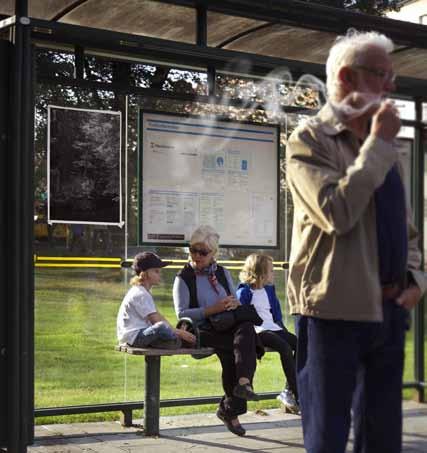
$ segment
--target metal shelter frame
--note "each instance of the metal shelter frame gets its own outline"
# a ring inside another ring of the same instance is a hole
[[[2,172],[1,210],[6,220],[0,224],[1,248],[3,259],[0,274],[3,300],[7,301],[0,314],[4,315],[0,325],[0,368],[9,370],[1,382],[0,405],[7,409],[0,414],[4,432],[0,431],[0,446],[7,445],[8,451],[23,452],[33,439],[33,415],[40,416],[138,409],[143,408],[143,402],[106,404],[34,410],[34,328],[33,187],[34,83],[39,82],[94,89],[105,89],[123,94],[136,94],[185,100],[196,99],[193,95],[167,93],[163,91],[130,86],[124,78],[108,83],[83,80],[83,57],[86,52],[95,50],[107,52],[113,57],[132,60],[153,60],[204,69],[207,73],[209,90],[204,102],[211,102],[215,93],[215,72],[224,69],[233,61],[243,58],[252,62],[251,74],[263,76],[278,67],[287,66],[295,77],[309,73],[324,79],[324,65],[207,47],[207,12],[212,11],[230,15],[266,21],[266,33],[269,25],[278,23],[338,33],[344,32],[350,27],[361,29],[375,29],[404,45],[427,48],[427,27],[401,22],[375,17],[362,16],[351,11],[330,9],[324,6],[285,0],[270,1],[226,0],[160,0],[164,3],[194,7],[197,12],[196,44],[190,44],[59,23],[60,14],[52,21],[28,17],[28,0],[15,0],[15,15],[0,21],[0,31],[6,39],[0,42],[0,54],[10,71],[1,73],[0,139]],[[398,77],[398,94],[414,99],[416,107],[416,120],[402,122],[415,128],[413,200],[415,219],[423,241],[424,195],[424,151],[423,132],[426,126],[422,121],[422,102],[426,102],[427,80]],[[34,72],[34,46],[73,49],[76,59],[76,73],[74,78],[43,76]],[[425,303],[420,303],[415,311],[414,382],[405,382],[404,387],[416,388],[419,401],[424,401],[426,384],[424,359]],[[161,401],[161,406],[204,404],[218,401],[218,397]],[[302,109],[287,106],[284,111],[295,112]],[[271,398],[273,393],[264,393],[262,398]],[[80,0],[73,3],[74,8],[84,2]],[[198,102],[203,101],[203,97],[197,96]]]

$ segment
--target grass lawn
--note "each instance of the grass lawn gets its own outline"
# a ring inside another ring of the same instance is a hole
[[[143,400],[144,390],[144,361],[142,357],[135,357],[115,352],[116,336],[116,315],[122,299],[128,288],[129,271],[101,269],[75,269],[37,268],[35,279],[36,297],[35,308],[35,403],[38,408]],[[188,356],[176,356],[162,359],[161,386],[161,398],[166,399],[202,396],[222,395],[219,361],[214,356],[201,360],[195,360]],[[254,384],[256,391],[280,391],[285,384],[278,354],[270,353],[265,356],[258,366]],[[164,269],[162,285],[153,289],[154,299],[160,311],[172,322],[176,321],[171,294],[172,283],[176,271]],[[36,423],[48,423],[118,419],[118,413],[101,413],[70,416],[37,418]],[[162,415],[214,411],[213,405],[166,408],[160,410]],[[412,335],[408,335],[405,381],[413,380],[413,344]],[[249,410],[280,406],[276,400],[249,403]],[[280,301],[285,301],[283,273],[276,272],[276,284]],[[238,271],[233,271],[233,277],[236,283]],[[405,397],[410,397],[412,391],[405,391]],[[293,328],[289,319],[289,329]]]

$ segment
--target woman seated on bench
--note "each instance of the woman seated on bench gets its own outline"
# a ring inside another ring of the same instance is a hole
[[[119,343],[142,348],[148,347],[159,348],[180,348],[182,339],[187,343],[194,344],[196,340],[195,336],[184,330],[175,329],[158,311],[150,291],[152,286],[159,284],[161,268],[171,263],[163,261],[155,254],[151,252],[144,252],[136,255],[132,267],[136,275],[131,281],[132,288],[128,291],[121,304],[117,318],[117,335]]]
[[[209,316],[229,310],[233,310],[240,304],[236,298],[233,282],[229,271],[216,263],[215,257],[218,251],[219,236],[214,229],[208,226],[200,226],[192,235],[190,241],[190,260],[177,275],[174,282],[173,295],[176,313],[179,318],[186,317],[191,318],[200,331],[200,343],[202,347],[213,347],[220,360],[222,368],[222,383],[225,394],[221,400],[216,414],[229,430],[238,436],[243,436],[245,432],[238,419],[239,415],[244,414],[247,410],[247,400],[253,400],[257,398],[252,387],[252,381],[256,367],[256,334],[252,323],[246,322],[239,324],[224,332],[219,332],[214,330],[208,320]]]

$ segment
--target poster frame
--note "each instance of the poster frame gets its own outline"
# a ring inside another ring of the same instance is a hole
[[[276,232],[274,245],[264,245],[223,243],[220,237],[220,248],[227,248],[266,249],[273,250],[280,249],[281,245],[280,236],[280,133],[281,129],[279,124],[275,123],[260,123],[252,121],[233,120],[220,115],[209,115],[208,117],[204,115],[186,114],[181,113],[139,108],[138,113],[138,155],[137,159],[138,199],[137,240],[138,246],[146,246],[161,247],[165,246],[180,247],[188,247],[189,241],[177,242],[148,241],[143,241],[143,187],[144,183],[143,178],[144,171],[143,144],[143,123],[145,114],[164,116],[172,116],[184,119],[195,119],[201,121],[205,120],[214,121],[225,124],[229,123],[253,126],[269,127],[273,129],[276,136],[276,156],[277,162],[275,175],[276,179],[276,208],[275,212],[276,216]]]

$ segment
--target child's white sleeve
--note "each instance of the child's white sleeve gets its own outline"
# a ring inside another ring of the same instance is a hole
[[[138,295],[137,302],[135,305],[135,309],[140,317],[145,318],[149,315],[153,313],[157,312],[156,305],[155,307],[154,301],[151,295],[151,294],[146,294]]]

